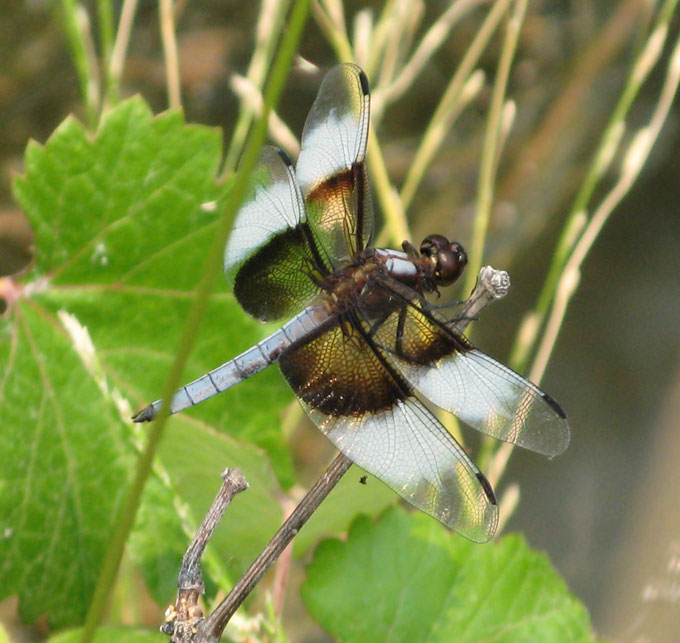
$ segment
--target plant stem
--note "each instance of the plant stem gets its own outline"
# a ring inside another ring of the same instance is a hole
[[[463,88],[500,21],[507,11],[510,0],[500,0],[495,3],[466,52],[432,117],[423,137],[419,148],[414,158],[400,193],[403,208],[407,211],[413,199],[429,165],[442,144],[446,133],[449,129],[452,123],[451,115],[456,113],[455,108]]]
[[[667,0],[659,15],[650,35],[633,64],[628,82],[607,126],[583,184],[579,191],[565,224],[551,268],[535,310],[526,319],[518,335],[510,364],[520,371],[525,370],[530,348],[536,342],[540,328],[547,317],[544,330],[529,377],[534,382],[540,382],[563,322],[568,305],[578,286],[581,266],[613,210],[629,191],[643,166],[667,116],[680,84],[680,38],[676,43],[669,63],[665,81],[649,125],[640,129],[625,153],[619,179],[604,198],[589,221],[585,213],[586,205],[614,155],[625,126],[624,119],[640,87],[659,58],[667,33],[667,25],[678,0]],[[513,448],[512,444],[504,443],[496,450],[490,467],[497,479],[502,475]]]
[[[113,49],[114,38],[113,27],[113,9],[111,4],[111,0],[97,0],[97,14],[101,47],[102,65],[104,72],[104,91],[103,89],[104,100],[109,104],[112,98],[117,99],[118,89],[115,85],[115,80],[111,74],[111,60]]]
[[[524,322],[525,332],[520,332],[511,353],[509,364],[520,372],[526,369],[530,355],[531,347],[535,345],[536,339],[555,297],[558,282],[564,270],[570,255],[587,221],[586,208],[595,189],[607,170],[625,130],[625,119],[641,87],[658,58],[669,23],[678,0],[667,0],[661,9],[646,45],[641,50],[632,65],[628,80],[605,128],[598,147],[593,156],[585,176],[565,221],[562,232],[557,244],[547,276],[533,312]]]
[[[399,199],[396,190],[390,181],[385,162],[377,137],[371,127],[369,134],[369,149],[368,158],[373,186],[385,220],[385,226],[381,237],[387,232],[392,245],[397,245],[405,240],[410,240],[410,234],[405,212]]]
[[[314,2],[312,5],[312,11],[313,17],[335,51],[339,61],[344,62],[354,61],[354,57],[351,45],[344,29],[344,20],[340,26],[334,23],[329,12],[322,7],[320,2]]]
[[[285,14],[289,6],[289,0],[263,0],[255,32],[255,48],[248,69],[246,77],[254,87],[261,90],[264,84],[266,76],[277,41],[277,37],[281,30]],[[256,112],[246,99],[241,99],[238,119],[231,137],[225,160],[223,175],[227,176],[235,170],[249,129]]]
[[[497,74],[493,89],[480,162],[476,210],[474,221],[472,242],[470,246],[470,262],[464,285],[464,292],[468,292],[472,289],[477,271],[482,264],[487,231],[492,207],[500,138],[502,114],[510,71],[516,48],[527,4],[526,0],[518,0],[507,24],[506,32],[500,55]]]
[[[526,9],[527,0],[517,0],[507,25],[502,47],[487,120],[480,162],[476,211],[474,219],[472,242],[470,248],[470,262],[464,284],[464,292],[469,292],[473,286],[476,273],[482,263],[493,199],[498,157],[500,150],[500,138],[503,108],[511,66],[516,51],[518,39]],[[492,453],[496,447],[496,441],[487,436],[483,439],[479,457],[479,466],[484,471]]]
[[[127,50],[137,5],[137,0],[124,0],[120,15],[115,42],[114,43],[107,75],[109,79],[109,84],[107,88],[110,92],[107,96],[107,100],[109,104],[115,103],[118,99],[119,88]]]
[[[94,56],[94,50],[89,33],[89,21],[85,10],[73,0],[61,0],[61,3],[69,46],[78,77],[86,113],[88,126],[91,130],[95,129],[97,121],[99,92],[97,76],[96,60]]]
[[[161,32],[164,53],[168,99],[168,104],[171,109],[181,109],[180,73],[174,16],[174,8],[172,0],[160,0],[159,7],[160,28]]]
[[[565,315],[568,304],[577,287],[583,262],[612,212],[630,190],[637,178],[666,120],[680,82],[680,39],[678,39],[670,59],[666,76],[657,104],[648,125],[639,130],[624,154],[619,179],[602,201],[593,214],[565,264],[555,289],[554,301],[546,324],[546,328],[530,373],[531,378],[539,380],[542,376],[555,343]]]

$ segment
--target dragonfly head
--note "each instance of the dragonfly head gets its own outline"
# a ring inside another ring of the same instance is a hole
[[[460,277],[467,263],[467,256],[462,246],[455,241],[450,242],[443,236],[438,234],[434,234],[426,237],[421,244],[420,249],[420,253],[425,257],[429,258],[433,266],[434,277],[438,286],[446,286],[450,285]]]

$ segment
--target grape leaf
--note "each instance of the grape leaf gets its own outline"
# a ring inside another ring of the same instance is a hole
[[[72,117],[63,122],[45,144],[30,143],[26,151],[25,175],[14,180],[15,195],[35,229],[35,261],[25,276],[0,283],[0,295],[8,298],[9,308],[0,322],[0,443],[0,597],[18,593],[23,618],[31,622],[44,613],[55,627],[82,622],[114,522],[130,479],[144,429],[129,422],[132,411],[158,398],[174,353],[228,187],[215,181],[221,155],[219,130],[186,124],[177,112],[154,117],[140,97],[123,102],[105,116],[94,136]],[[272,494],[278,490],[274,477],[261,474],[271,465],[284,486],[293,483],[292,465],[279,430],[279,413],[291,396],[274,368],[187,413],[194,424],[184,420],[169,432],[163,448],[193,457],[189,452],[198,424],[215,435],[224,430],[236,439],[252,441],[264,450],[237,451],[234,440],[226,440],[230,447],[213,453],[243,459],[245,472],[260,481],[257,520],[239,526],[241,534],[270,522],[277,510]],[[268,330],[245,316],[223,283],[217,285],[186,371],[187,381],[264,338]],[[190,485],[175,480],[183,471],[174,461],[165,469],[167,489],[188,493],[178,501],[209,503],[219,486],[221,468],[242,463],[223,461],[218,470]],[[148,508],[156,512],[159,542],[166,536],[176,550],[180,529],[189,529],[173,505],[162,508],[159,493],[147,495]],[[155,576],[149,583],[161,593],[168,585]],[[151,550],[142,548],[146,570],[152,569]],[[167,551],[157,548],[156,573]],[[201,519],[200,509],[192,508],[192,518]],[[196,473],[201,463],[187,462]]]
[[[1,437],[3,457],[0,466],[0,582],[2,597],[19,592],[22,617],[30,622],[45,612],[53,615],[54,624],[67,624],[81,619],[94,583],[113,517],[120,503],[132,462],[132,454],[121,437],[124,431],[113,403],[105,398],[56,321],[47,317],[27,303],[15,309],[11,331],[0,345],[3,399],[0,414]]]
[[[491,544],[480,545],[464,540],[425,515],[391,508],[377,522],[361,516],[354,522],[346,542],[327,540],[320,545],[307,571],[307,579],[302,588],[303,599],[314,617],[335,638],[345,641],[529,641],[593,641],[587,613],[583,605],[569,594],[564,582],[552,568],[545,555],[530,550],[521,536],[513,534]]]

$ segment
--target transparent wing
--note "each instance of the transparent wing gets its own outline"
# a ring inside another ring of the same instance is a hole
[[[366,331],[347,323],[344,327],[337,325],[281,356],[279,362],[281,369],[309,416],[336,447],[354,462],[380,479],[406,500],[471,540],[485,542],[492,538],[496,529],[498,516],[495,498],[489,484],[456,441],[412,394],[409,387],[370,344]]]
[[[305,124],[296,172],[301,189],[306,201],[310,226],[317,238],[318,246],[324,249],[330,270],[334,270],[369,245],[373,230],[373,212],[368,186],[365,162],[369,123],[370,99],[367,78],[360,68],[352,64],[343,64],[334,68],[325,76]]]
[[[315,266],[311,248],[312,236],[305,224],[304,202],[290,161],[284,153],[273,147],[264,147],[257,165],[252,174],[248,194],[236,217],[225,251],[225,271],[240,304],[248,313],[265,322],[290,316],[303,308],[320,290],[308,276]]]
[[[386,355],[412,387],[438,406],[454,414],[465,423],[485,434],[549,456],[560,454],[567,448],[571,436],[565,413],[553,399],[525,378],[473,347],[466,338],[452,330],[445,320],[434,311],[424,308],[422,303],[416,298],[403,304],[373,329],[375,342],[385,349]]]

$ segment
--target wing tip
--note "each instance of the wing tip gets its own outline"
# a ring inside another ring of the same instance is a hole
[[[368,79],[365,73],[362,69],[358,68],[358,75],[361,88],[363,95],[366,96],[370,94],[370,88]]]
[[[557,449],[552,453],[548,454],[549,458],[551,459],[556,456],[560,455],[565,452],[569,445],[571,436],[569,426],[565,417],[562,421],[563,429],[562,440]]]
[[[494,537],[496,533],[498,524],[498,505],[495,493],[491,484],[484,474],[476,470],[475,475],[489,504],[486,507],[483,520],[475,524],[476,529],[474,531],[460,530],[455,526],[453,528],[471,541],[482,544],[491,541]],[[483,532],[478,528],[482,526]]]
[[[481,472],[477,471],[476,476],[479,481],[486,496],[490,503],[495,506],[497,505],[497,500],[495,494],[491,485],[488,480]]]
[[[546,402],[555,412],[562,420],[568,420],[565,412],[559,404],[549,395],[543,391],[541,391],[541,395]]]
[[[565,411],[562,408],[553,398],[543,391],[540,391],[542,398],[554,412],[559,419],[559,424],[561,428],[561,439],[555,448],[545,453],[550,459],[561,454],[568,448],[570,441],[570,429]]]
[[[274,148],[279,156],[283,162],[287,167],[292,167],[293,163],[291,159],[286,152],[281,149],[277,147]]]

